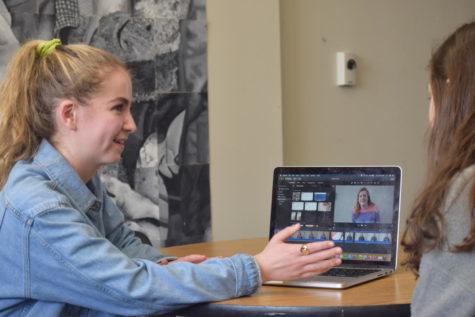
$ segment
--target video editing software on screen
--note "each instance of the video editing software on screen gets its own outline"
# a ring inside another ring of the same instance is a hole
[[[304,174],[282,174],[277,181],[277,195],[275,210],[276,216],[274,228],[274,234],[289,225],[296,223],[301,223],[301,230],[287,241],[298,243],[328,240],[332,240],[343,249],[342,259],[358,261],[372,261],[391,262],[391,241],[398,238],[393,223],[397,223],[397,213],[398,207],[394,197],[398,192],[396,176],[392,174]]]

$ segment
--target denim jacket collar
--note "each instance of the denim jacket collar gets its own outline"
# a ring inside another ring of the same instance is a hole
[[[47,140],[43,139],[39,147],[37,152],[33,157],[33,161],[42,166],[52,181],[59,185],[75,203],[81,210],[97,209],[97,204],[102,204],[96,195],[95,177],[86,184],[82,180],[73,168],[66,160]],[[64,175],[70,175],[66,179]]]

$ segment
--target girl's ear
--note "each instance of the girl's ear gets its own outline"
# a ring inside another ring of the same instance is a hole
[[[58,118],[61,124],[66,128],[72,130],[76,130],[77,126],[77,115],[78,106],[77,102],[73,101],[74,100],[65,99],[60,102],[57,111]]]

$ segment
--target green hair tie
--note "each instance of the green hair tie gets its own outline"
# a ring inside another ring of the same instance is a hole
[[[38,55],[40,58],[44,57],[48,55],[55,50],[56,46],[60,45],[62,44],[60,39],[58,39],[56,38],[51,40],[42,42],[36,47],[36,51]]]

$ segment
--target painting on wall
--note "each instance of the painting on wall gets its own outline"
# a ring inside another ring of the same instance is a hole
[[[127,140],[121,161],[113,165],[105,166],[100,173],[109,193],[123,212],[128,226],[145,242],[160,247],[207,241],[211,235],[211,219],[210,200],[207,81],[207,37],[205,0],[14,0],[0,0],[0,52],[3,57],[0,61],[0,76],[4,76],[4,67],[12,53],[23,43],[30,39],[48,39],[59,37],[64,44],[85,43],[109,51],[125,61],[132,75],[134,101],[132,111],[138,130]]]

